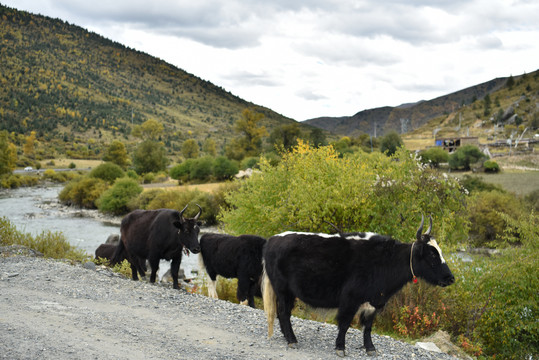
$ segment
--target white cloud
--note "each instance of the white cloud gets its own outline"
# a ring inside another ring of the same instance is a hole
[[[298,120],[321,116],[338,116],[351,115],[368,108],[427,100],[498,77],[520,74],[537,70],[539,55],[539,2],[523,0],[445,0],[414,2],[403,0],[374,1],[370,0],[268,0],[263,2],[255,0],[153,0],[84,1],[80,0],[3,0],[3,5],[62,19],[159,58],[226,89],[236,95]]]

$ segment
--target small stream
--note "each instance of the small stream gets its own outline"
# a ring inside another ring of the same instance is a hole
[[[63,186],[52,186],[50,187],[31,187],[0,191],[0,217],[6,217],[20,231],[37,235],[44,231],[62,232],[70,243],[93,256],[97,247],[106,241],[109,235],[120,233],[120,225],[121,218],[109,218],[101,215],[95,210],[82,210],[66,207],[60,204],[58,200],[58,195]],[[190,253],[190,256],[183,256],[181,266],[184,270],[186,277],[193,277],[192,271],[198,271],[198,256]],[[161,277],[169,268],[168,262],[162,261],[159,273]]]

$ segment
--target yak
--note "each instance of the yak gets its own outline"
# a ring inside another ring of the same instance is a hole
[[[216,284],[216,279],[217,275],[227,278],[238,278],[237,294],[237,298],[240,303],[247,304],[254,308],[254,296],[260,294],[260,280],[262,273],[262,252],[266,239],[255,235],[242,235],[237,237],[225,234],[220,234],[209,233],[202,235],[200,241],[201,252],[199,254],[199,264],[201,269],[205,269],[211,280],[208,286],[209,296],[217,299]]]
[[[183,252],[186,249],[196,254],[200,251],[200,245],[198,239],[200,229],[198,219],[202,211],[201,207],[197,204],[199,211],[194,218],[184,218],[183,214],[188,205],[181,211],[170,209],[146,210],[135,210],[125,216],[121,223],[121,240],[113,257],[112,263],[118,263],[124,250],[131,265],[132,275],[133,280],[138,280],[137,271],[141,276],[145,276],[141,264],[141,259],[149,261],[151,269],[150,282],[155,282],[160,259],[171,260],[171,273],[173,280],[173,289],[179,289],[178,274]]]
[[[369,355],[376,355],[376,350],[371,338],[371,330],[376,313],[380,311],[389,299],[407,283],[419,277],[431,284],[444,287],[454,283],[454,278],[442,255],[441,249],[430,234],[432,227],[432,217],[428,230],[423,234],[423,216],[416,234],[416,241],[410,244],[397,241],[388,236],[366,233],[317,234],[313,233],[287,232],[270,237],[264,250],[263,301],[268,323],[268,335],[272,337],[274,320],[276,312],[282,332],[290,347],[294,347],[297,341],[290,322],[291,313],[296,297],[313,307],[328,308],[337,308],[338,333],[335,346],[338,356],[345,356],[345,336],[353,318],[358,311],[363,328],[364,347]]]

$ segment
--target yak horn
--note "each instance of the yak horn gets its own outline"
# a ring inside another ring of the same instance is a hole
[[[202,211],[202,207],[201,209],[200,205],[196,204],[198,206],[199,210],[199,211],[195,217],[194,218],[195,221],[198,220],[199,217]]]
[[[416,239],[419,241],[421,241],[422,237],[422,233],[424,222],[424,217],[422,213],[422,218],[421,223],[416,233]]]
[[[183,218],[183,214],[184,212],[187,208],[189,204],[188,204],[182,209],[184,210],[181,210],[180,214],[180,218]]]
[[[430,233],[432,229],[432,217],[433,216],[429,215],[430,223],[428,228],[426,232],[425,231],[425,235],[430,235]]]

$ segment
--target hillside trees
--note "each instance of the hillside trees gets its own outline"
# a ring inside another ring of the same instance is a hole
[[[150,140],[146,140],[138,145],[133,156],[133,163],[135,170],[138,174],[143,174],[165,170],[168,163],[168,159],[166,156],[166,151],[163,145],[158,142]]]
[[[288,150],[297,144],[297,139],[301,137],[301,131],[297,122],[292,124],[279,126],[272,131],[269,137],[269,142],[276,148],[282,148]]]
[[[269,135],[265,127],[266,126],[259,126],[260,121],[264,118],[264,114],[253,111],[249,109],[244,109],[241,117],[235,124],[235,131],[239,134],[226,149],[226,155],[231,159],[240,160],[248,156],[256,156],[260,155],[262,148],[262,138]]]
[[[163,125],[155,120],[151,119],[139,126],[135,126],[133,133],[137,137],[143,139],[143,142],[138,145],[133,156],[133,163],[135,170],[138,174],[143,174],[165,170],[168,163],[168,159],[166,156],[166,150],[163,144],[157,141],[164,131]]]
[[[0,175],[11,173],[15,169],[17,161],[17,150],[15,145],[9,141],[9,136],[8,132],[4,130],[5,131],[0,131]]]

